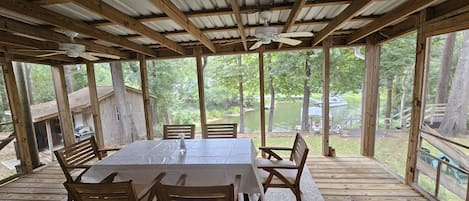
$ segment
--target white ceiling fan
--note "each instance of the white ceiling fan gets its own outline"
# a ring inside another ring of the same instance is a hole
[[[59,43],[59,50],[38,50],[36,51],[47,52],[51,52],[43,54],[35,56],[38,57],[45,57],[63,54],[67,55],[67,56],[72,58],[76,58],[80,57],[90,61],[94,61],[99,60],[98,56],[99,57],[114,59],[120,59],[120,57],[114,55],[94,52],[90,52],[86,51],[86,47],[83,45],[76,43],[74,43],[74,38],[78,36],[78,33],[70,31],[66,31],[63,33],[69,37],[70,37],[71,41],[70,43]]]
[[[313,36],[313,33],[309,32],[296,32],[282,33],[278,33],[278,29],[276,27],[270,26],[268,25],[268,21],[272,15],[271,11],[264,11],[260,12],[260,19],[264,20],[264,26],[262,27],[256,28],[255,33],[255,35],[258,40],[255,44],[250,47],[249,50],[253,50],[258,48],[262,45],[265,44],[269,44],[273,41],[274,42],[278,42],[287,44],[293,46],[299,45],[303,41],[299,40],[289,38],[291,37],[309,37]]]

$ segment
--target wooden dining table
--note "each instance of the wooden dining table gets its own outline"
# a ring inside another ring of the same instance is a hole
[[[175,184],[180,175],[185,174],[187,175],[186,185],[202,186],[221,185],[232,184],[236,175],[241,175],[240,192],[248,195],[263,196],[263,188],[257,173],[256,159],[257,153],[251,139],[191,139],[185,140],[186,150],[183,154],[180,150],[180,140],[148,140],[136,141],[132,143],[106,158],[93,164],[92,166],[83,177],[83,182],[96,182],[113,172],[119,173],[115,180],[120,181],[132,180],[137,190],[148,184],[161,172],[166,172],[166,175],[162,182],[169,184]]]

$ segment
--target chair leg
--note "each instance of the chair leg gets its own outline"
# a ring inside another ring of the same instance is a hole
[[[291,187],[292,192],[294,193],[297,201],[301,201],[301,191],[299,187],[300,186],[293,186],[295,187]]]

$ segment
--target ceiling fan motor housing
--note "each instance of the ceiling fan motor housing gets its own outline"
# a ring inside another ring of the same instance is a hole
[[[80,56],[80,55],[86,51],[86,49],[84,45],[71,43],[59,43],[59,49],[65,51],[67,51],[67,56],[74,58],[76,58]]]
[[[278,31],[276,27],[268,26],[264,26],[266,27],[262,27],[256,28],[255,32],[255,36],[258,38],[270,38],[275,36],[276,34],[277,36]]]

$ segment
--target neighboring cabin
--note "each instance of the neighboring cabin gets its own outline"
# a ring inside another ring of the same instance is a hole
[[[63,144],[63,140],[60,128],[58,113],[57,103],[55,100],[30,106],[39,150],[48,148],[47,132],[49,125],[51,129],[50,133],[54,147],[55,146]],[[98,86],[97,89],[103,133],[104,145],[117,144],[121,143],[121,130],[119,116],[116,105],[116,99],[114,95],[114,90],[112,86]],[[68,95],[74,128],[82,126],[89,127],[94,132],[94,126],[90,103],[89,90],[87,87],[71,93]],[[141,91],[126,86],[127,89],[126,98],[129,105],[130,112],[134,120],[139,137],[146,136],[145,120],[144,117],[143,99]]]

